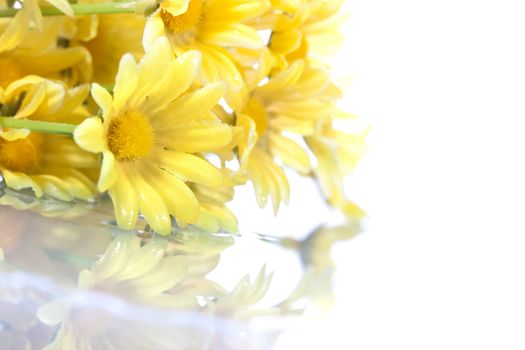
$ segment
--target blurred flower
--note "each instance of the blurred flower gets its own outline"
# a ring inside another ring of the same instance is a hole
[[[97,161],[95,157],[77,147],[69,137],[58,135],[45,135],[24,129],[5,129],[0,129],[0,170],[7,186],[17,190],[30,187],[38,198],[45,194],[68,202],[74,198],[86,200],[93,200],[96,194],[96,188],[90,179],[81,170],[97,167]],[[5,117],[60,122],[77,122],[85,118],[86,112],[81,105],[88,93],[88,87],[84,86],[68,89],[62,84],[34,76],[28,76],[10,84],[5,90],[0,90],[0,114]]]
[[[113,97],[97,84],[93,84],[92,95],[103,111],[103,120],[92,116],[75,129],[75,140],[82,148],[95,153],[103,152],[103,159],[98,188],[102,193],[108,189],[114,203],[117,221],[120,227],[130,229],[134,227],[140,211],[154,231],[164,234],[171,233],[170,213],[182,222],[193,223],[199,218],[199,202],[185,181],[214,186],[222,185],[222,173],[207,161],[199,157],[195,153],[214,151],[230,143],[232,136],[232,128],[222,122],[209,111],[225,93],[225,86],[220,83],[210,84],[200,89],[186,93],[200,67],[200,55],[193,50],[174,60],[167,41],[160,39],[137,65],[132,55],[125,55],[121,60]]]

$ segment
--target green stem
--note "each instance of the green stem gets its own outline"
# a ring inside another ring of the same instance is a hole
[[[43,133],[58,134],[73,135],[76,125],[61,123],[47,122],[24,119],[17,119],[12,117],[8,117],[0,116],[0,125],[1,127],[17,129],[28,129],[32,131]]]
[[[137,2],[105,2],[103,3],[94,3],[72,4],[71,5],[75,15],[105,14],[134,13],[136,8]],[[63,12],[56,8],[47,6],[48,7],[41,7],[42,16],[64,16]],[[20,9],[9,8],[0,10],[0,17],[14,17]]]

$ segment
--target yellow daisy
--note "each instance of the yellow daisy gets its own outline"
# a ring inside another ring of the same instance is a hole
[[[239,147],[240,160],[253,184],[259,205],[263,207],[267,204],[268,196],[272,197],[274,210],[276,213],[281,201],[287,202],[289,194],[289,185],[283,169],[275,162],[276,157],[284,164],[303,174],[309,174],[311,170],[310,159],[302,138],[314,134],[323,121],[330,119],[335,109],[335,101],[340,92],[331,84],[329,75],[323,70],[299,60],[295,62],[287,69],[271,77],[267,83],[255,89],[242,112],[237,113],[237,125],[244,127],[245,133],[244,143]]]
[[[223,96],[227,87],[221,83],[210,84],[191,92],[187,91],[197,75],[200,65],[200,54],[192,50],[174,60],[168,41],[162,38],[155,43],[138,64],[130,53],[123,56],[118,71],[113,98],[105,89],[93,83],[92,96],[103,111],[103,119],[96,117],[89,118],[76,128],[74,135],[75,140],[82,148],[91,152],[103,154],[102,166],[97,188],[102,192],[108,191],[113,201],[118,225],[125,229],[133,229],[140,211],[155,231],[164,234],[171,233],[170,213],[183,223],[193,223],[198,220],[200,213],[199,203],[186,181],[212,186],[220,186],[222,182],[222,173],[207,161],[195,154],[221,149],[232,140],[232,127],[223,123],[210,111]]]
[[[57,47],[57,41],[58,23],[55,21],[46,22],[41,33],[33,30],[29,30],[27,24],[27,11],[19,11],[12,20],[4,19],[0,20],[0,73],[0,87],[4,88],[12,82],[27,75],[33,74],[50,78],[56,78],[63,77],[62,72],[84,61],[88,56],[86,49],[80,47],[62,48]]]
[[[0,170],[8,187],[18,190],[26,188],[32,189],[38,198],[45,194],[68,202],[74,198],[86,200],[93,200],[96,194],[96,189],[93,183],[82,171],[97,166],[97,161],[92,155],[78,148],[70,137],[58,135],[45,135],[25,129],[0,129]],[[88,93],[88,86],[81,86],[71,89],[67,89],[61,84],[33,76],[29,76],[11,83],[5,90],[0,90],[0,114],[5,117],[56,122],[70,122],[74,123],[86,117],[86,113],[81,105]]]
[[[265,46],[255,29],[244,23],[266,12],[270,5],[267,0],[192,0],[180,1],[173,0],[162,2],[160,8],[148,20],[144,34],[144,45],[146,49],[160,36],[166,36],[170,41],[173,50],[177,56],[194,48],[202,53],[202,68],[199,74],[199,79],[202,84],[219,81],[227,82],[229,90],[226,98],[231,105],[238,105],[241,99],[238,95],[244,88],[244,82],[237,66],[237,61],[233,54],[232,49],[237,48],[260,50]]]
[[[342,42],[343,38],[339,28],[348,15],[341,9],[345,0],[301,0],[295,1],[296,7],[285,1],[274,6],[272,14],[274,18],[272,32],[269,47],[273,54],[277,68],[282,68],[298,59],[304,59],[308,58],[321,59],[339,47]]]

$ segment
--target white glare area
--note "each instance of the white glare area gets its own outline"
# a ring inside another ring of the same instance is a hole
[[[335,65],[339,71],[334,76],[352,78],[344,106],[372,124],[368,153],[358,166],[351,182],[354,199],[370,213],[366,231],[353,240],[336,247],[334,253],[338,270],[335,288],[338,304],[326,320],[302,325],[282,339],[280,349],[426,349],[525,349],[525,10],[523,0],[443,0],[438,2],[425,0],[350,0],[351,16],[344,30],[346,43]],[[292,203],[274,219],[269,209],[261,214],[253,203],[251,188],[243,192],[236,210],[246,228],[264,230],[274,234],[299,234],[320,218],[329,220],[330,213],[322,207],[307,181],[299,182],[292,176]]]

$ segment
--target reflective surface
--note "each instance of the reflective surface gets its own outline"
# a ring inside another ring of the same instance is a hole
[[[359,223],[352,222],[336,227],[322,227],[312,231],[304,240],[255,234],[235,235],[224,233],[211,234],[200,232],[191,227],[176,228],[174,234],[166,238],[154,235],[145,224],[134,232],[119,231],[114,225],[110,203],[103,200],[95,204],[78,203],[68,204],[49,199],[38,200],[29,195],[6,190],[0,198],[1,251],[0,276],[0,349],[271,349],[296,320],[302,320],[307,309],[315,316],[333,305],[332,282],[335,267],[329,253],[335,242],[353,237],[360,231]]]

